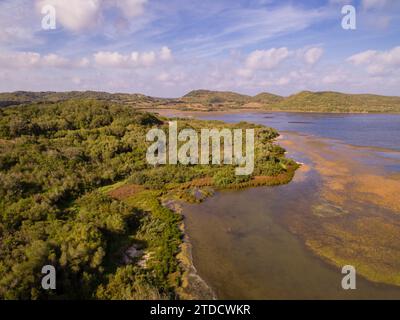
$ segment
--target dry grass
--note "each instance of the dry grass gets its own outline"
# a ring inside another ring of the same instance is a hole
[[[117,188],[109,192],[108,191],[108,195],[115,199],[122,200],[126,199],[144,190],[143,186],[132,184],[128,184]]]

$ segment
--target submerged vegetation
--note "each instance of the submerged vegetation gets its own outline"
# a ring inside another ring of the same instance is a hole
[[[275,144],[274,140],[278,135],[274,129],[244,123],[229,125],[219,122],[191,120],[179,120],[180,128],[190,127],[196,130],[206,127],[254,128],[256,132],[255,155],[255,170],[251,177],[239,178],[233,174],[233,166],[206,165],[188,166],[177,165],[149,166],[145,158],[148,145],[145,136],[149,129],[156,126],[168,130],[167,120],[148,113],[140,113],[129,104],[115,103],[107,100],[75,99],[66,99],[15,106],[0,108],[0,299],[50,299],[61,298],[84,299],[179,299],[177,292],[182,282],[183,267],[177,257],[182,245],[181,216],[161,204],[167,199],[183,199],[187,201],[199,201],[217,188],[240,188],[253,185],[271,185],[289,182],[298,165],[284,156],[285,150]],[[41,287],[41,268],[47,264],[54,265],[57,271],[57,290],[44,291]]]

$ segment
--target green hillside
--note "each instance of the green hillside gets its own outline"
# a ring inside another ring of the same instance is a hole
[[[268,104],[269,105],[280,102],[285,99],[284,98],[284,97],[277,95],[265,92],[258,94],[252,98],[252,101],[264,104]]]
[[[0,93],[0,107],[15,105],[35,103],[55,103],[73,99],[89,99],[101,101],[118,102],[130,104],[134,103],[142,105],[143,104],[154,104],[159,103],[165,99],[154,98],[139,94],[112,93],[93,91],[81,91],[59,92],[53,92],[51,91],[41,92],[16,91],[11,93]]]
[[[384,112],[389,113],[396,113],[400,112],[400,97],[383,96],[367,94],[347,94],[335,92],[314,92],[304,91],[288,97],[278,103],[267,107],[270,110],[290,111],[309,112],[352,112],[357,113],[361,112],[378,113]]]
[[[213,91],[205,90],[196,90],[190,92],[181,98],[183,100],[188,102],[203,103],[212,103],[210,104],[218,103],[228,103],[226,102],[235,103],[243,104],[251,101],[251,97],[246,95],[239,94],[234,92]]]
[[[245,108],[250,104],[255,108],[266,110],[308,112],[327,112],[360,113],[396,113],[400,112],[400,97],[396,97],[367,94],[348,94],[336,92],[315,92],[305,91],[286,97],[264,92],[253,97],[231,92],[224,92],[200,90],[190,92],[181,99],[188,104],[184,106],[189,109],[195,104],[202,105],[208,107],[207,111],[220,110],[228,111],[231,109]]]

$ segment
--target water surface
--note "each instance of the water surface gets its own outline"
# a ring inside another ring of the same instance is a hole
[[[350,144],[360,146],[378,147],[392,149],[400,151],[400,114],[337,114],[303,113],[291,113],[277,112],[275,113],[259,113],[237,114],[207,115],[201,116],[202,119],[217,120],[221,120],[227,122],[233,122],[246,121],[261,124],[272,127],[280,131],[292,131],[315,135],[328,138],[337,139]]]
[[[367,200],[349,197],[339,205],[329,199],[323,192],[326,179],[316,168],[316,161],[307,150],[290,147],[290,143],[285,143],[289,156],[306,164],[297,174],[293,182],[284,186],[255,188],[239,191],[226,191],[218,193],[201,204],[184,206],[184,211],[187,228],[193,247],[193,259],[198,272],[217,294],[218,298],[235,299],[400,299],[400,288],[371,282],[358,275],[357,280],[357,290],[344,291],[341,286],[342,275],[341,270],[317,256],[307,248],[301,238],[291,231],[287,222],[293,217],[305,216],[317,210],[323,215],[347,212],[350,217],[389,215],[393,217],[393,212]],[[343,154],[341,161],[345,161],[347,156],[352,160],[351,166],[362,167],[368,172],[384,176],[396,173],[400,166],[400,116],[386,115],[338,115],[274,113],[273,114],[211,115],[200,118],[221,120],[229,122],[247,121],[271,126],[278,129],[297,133],[286,132],[283,140],[312,135],[314,140],[308,145],[318,151],[319,137],[331,154],[325,155],[328,160],[336,161],[336,157]],[[346,193],[352,190],[341,190]],[[351,155],[346,154],[350,149]]]

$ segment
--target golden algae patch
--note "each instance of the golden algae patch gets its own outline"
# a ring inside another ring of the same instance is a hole
[[[390,284],[400,285],[400,198],[398,193],[400,189],[400,179],[396,176],[387,175],[381,167],[369,165],[362,161],[366,151],[373,152],[367,148],[359,148],[322,138],[292,134],[287,134],[286,139],[279,142],[291,152],[302,152],[310,161],[311,168],[320,178],[320,201],[311,207],[310,212],[298,213],[284,219],[290,230],[302,238],[307,247],[328,262],[337,266],[341,266],[349,264],[355,266],[359,274],[372,281]]]

